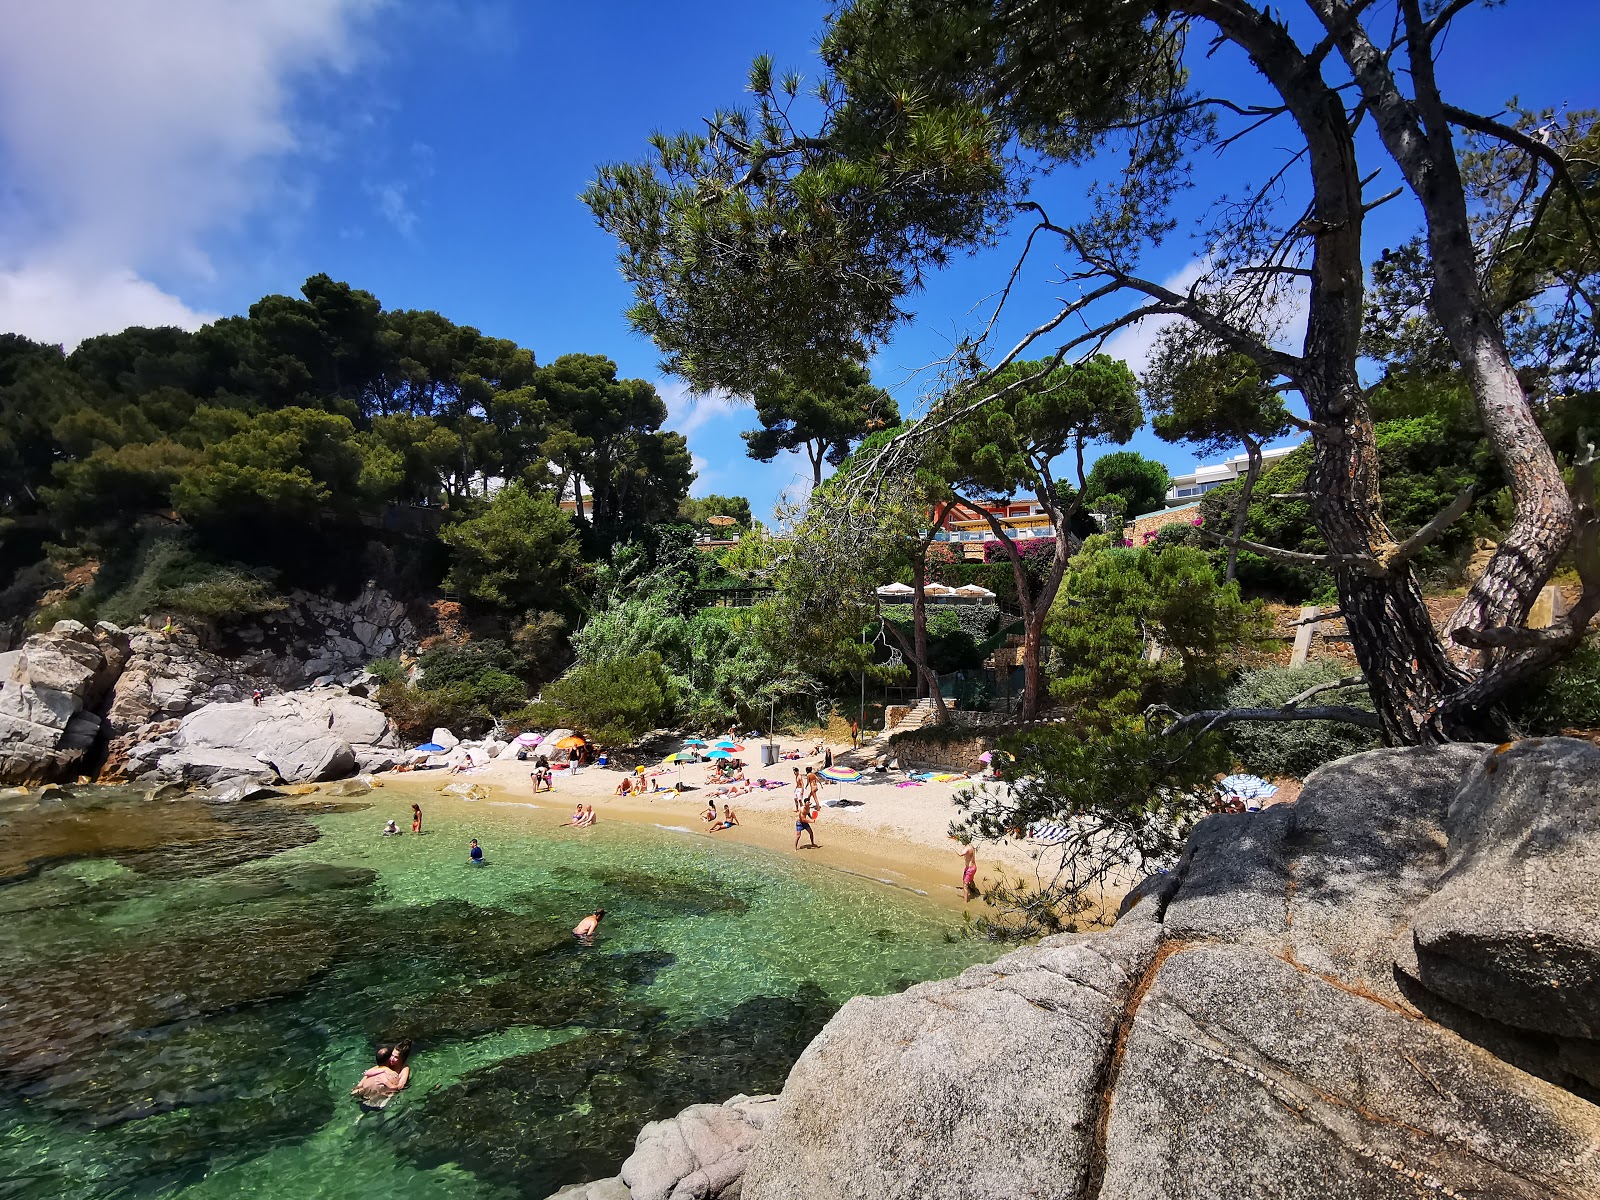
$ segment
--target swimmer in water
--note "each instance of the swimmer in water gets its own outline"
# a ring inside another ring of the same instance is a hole
[[[600,909],[583,918],[572,931],[574,935],[578,940],[586,945],[592,945],[600,922],[606,915],[605,909]]]

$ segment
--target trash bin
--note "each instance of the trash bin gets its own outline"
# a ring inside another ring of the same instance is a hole
[[[779,761],[780,747],[775,743],[761,743],[760,750],[760,762],[763,767],[774,765]]]

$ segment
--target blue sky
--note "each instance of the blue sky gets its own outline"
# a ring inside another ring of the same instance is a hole
[[[749,59],[761,51],[806,71],[826,6],[812,3],[564,4],[446,0],[88,0],[75,4],[8,5],[0,19],[0,327],[64,343],[131,324],[187,323],[242,310],[265,292],[291,292],[318,270],[374,292],[387,306],[428,308],[531,347],[543,362],[567,352],[602,353],[663,389],[701,469],[694,491],[748,494],[760,515],[803,473],[794,457],[765,466],[746,459],[738,432],[751,424],[749,411],[713,400],[696,402],[658,370],[655,349],[629,330],[622,315],[630,294],[615,270],[615,248],[576,198],[602,161],[641,157],[650,130],[685,128],[740,96]],[[1600,106],[1592,59],[1600,40],[1600,5],[1556,0],[1516,0],[1506,7],[1467,14],[1451,34],[1441,78],[1457,103],[1492,110],[1514,95],[1532,105]],[[1011,261],[1002,251],[957,263],[916,300],[917,319],[877,356],[874,376],[912,410],[931,381],[924,368],[977,319],[971,308],[1002,283]],[[1199,164],[1199,182],[1224,189],[1273,169],[1290,137],[1267,129],[1224,162]],[[1061,255],[1047,252],[1035,263],[1001,325],[1012,336],[1048,312]],[[1372,254],[1410,233],[1415,215],[1399,201],[1378,211],[1370,227]],[[1180,237],[1151,257],[1145,269],[1166,279],[1193,269],[1195,248]],[[1081,205],[1082,179],[1060,176],[1038,193],[1058,220]],[[1203,85],[1248,88],[1247,66],[1223,56],[1204,67]],[[1132,445],[1183,471],[1195,458],[1143,431]],[[1154,332],[1144,328],[1107,347],[1138,363]]]

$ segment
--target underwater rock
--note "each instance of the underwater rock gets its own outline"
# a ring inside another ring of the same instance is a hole
[[[820,990],[808,985],[795,998],[757,997],[737,1006],[725,1016],[691,1026],[657,1025],[639,1032],[599,1031],[471,1073],[454,1085],[429,1095],[389,1131],[400,1154],[424,1168],[456,1162],[480,1177],[530,1198],[543,1198],[563,1185],[612,1174],[632,1149],[639,1126],[754,1081],[755,1089],[777,1090],[793,1062],[834,1008]]]

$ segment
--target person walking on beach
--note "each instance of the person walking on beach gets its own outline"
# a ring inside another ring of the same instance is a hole
[[[422,831],[422,811],[419,804],[413,803],[411,807],[413,816],[412,825],[412,830],[414,834],[420,835]]]
[[[820,778],[814,767],[808,767],[806,772],[805,783],[807,794],[807,799],[813,804],[817,804],[820,785]]]
[[[859,722],[853,718],[850,725],[852,749],[859,749],[861,734]]]
[[[969,840],[962,843],[962,847],[959,853],[963,860],[964,864],[962,879],[962,886],[964,894],[964,899],[969,901],[977,897],[978,891],[975,883],[976,869],[976,849],[974,844]]]

